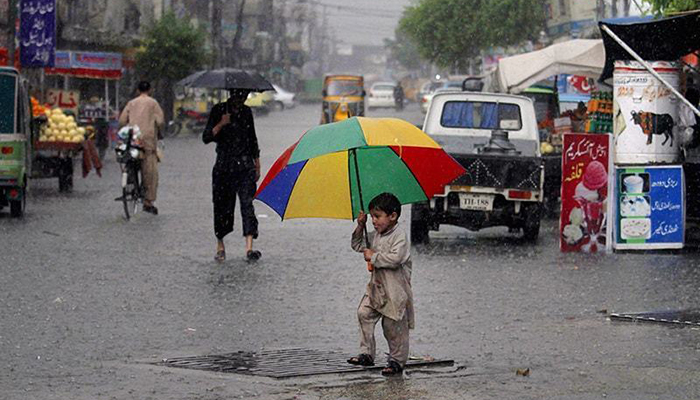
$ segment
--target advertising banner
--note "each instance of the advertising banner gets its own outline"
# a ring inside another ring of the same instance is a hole
[[[611,136],[606,134],[583,134],[571,133],[563,136],[560,230],[560,250],[564,252],[595,252],[609,248],[611,243],[609,235],[612,227],[608,222],[608,193],[611,182],[612,173],[611,150]]]
[[[616,193],[616,205],[615,249],[667,249],[682,248],[684,240],[685,197],[684,188],[684,179],[682,165],[672,166],[617,166],[616,171],[615,189]]]
[[[24,67],[52,67],[54,62],[54,57],[56,45],[56,11],[55,0],[20,0],[20,7],[19,11],[20,23],[19,35],[20,55],[20,64]]]
[[[73,76],[85,78],[106,79],[119,79],[122,74],[122,53],[98,52],[66,51],[56,51],[54,68],[47,68],[46,73],[52,75],[56,74]]]
[[[678,122],[678,100],[672,92],[636,61],[618,61],[615,64],[614,76],[613,127],[615,138],[615,164],[636,164],[645,165],[653,163],[675,163],[680,161],[680,139],[674,137],[674,127]],[[664,61],[649,62],[656,72],[671,85],[677,89],[680,83],[679,63]]]

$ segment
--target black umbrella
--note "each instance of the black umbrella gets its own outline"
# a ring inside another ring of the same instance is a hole
[[[195,77],[185,85],[191,87],[209,88],[216,89],[241,89],[259,92],[274,90],[273,86],[259,74],[255,72],[249,72],[241,69],[225,68],[206,71]],[[183,81],[189,78],[187,76]]]
[[[204,70],[201,70],[203,71],[198,71],[182,79],[175,84],[178,86],[190,86],[191,83],[208,71]]]

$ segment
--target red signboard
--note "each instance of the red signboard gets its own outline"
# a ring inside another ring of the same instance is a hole
[[[46,73],[50,74],[67,75],[85,78],[108,79],[119,79],[122,75],[122,55],[119,53],[95,52],[67,51],[56,51],[54,68],[46,68]]]
[[[593,252],[604,250],[609,242],[609,232],[607,228],[607,209],[609,189],[611,182],[611,136],[606,134],[580,134],[573,133],[564,135],[562,157],[561,213],[560,218],[560,250],[566,252],[574,251]]]

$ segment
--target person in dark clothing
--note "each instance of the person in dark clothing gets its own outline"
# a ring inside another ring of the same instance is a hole
[[[230,91],[230,97],[227,101],[214,105],[210,113],[202,138],[205,144],[215,142],[217,155],[212,174],[213,202],[214,206],[214,227],[217,243],[215,260],[220,261],[226,260],[223,238],[233,230],[236,196],[239,197],[243,232],[246,242],[246,257],[250,260],[258,260],[262,254],[253,248],[253,240],[258,238],[258,223],[252,202],[256,189],[256,183],[260,177],[260,152],[255,131],[252,110],[244,104],[249,91],[236,89]]]
[[[394,87],[394,94],[395,106],[396,110],[403,110],[404,102],[404,92],[402,87],[400,83],[396,83],[398,84]]]

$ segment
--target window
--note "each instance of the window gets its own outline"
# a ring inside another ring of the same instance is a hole
[[[10,134],[15,133],[16,104],[16,92],[17,78],[11,74],[7,73],[0,73],[0,134]]]
[[[521,129],[522,125],[519,105],[507,103],[483,102],[457,101],[448,101],[444,106],[441,118],[441,125],[445,127],[454,128],[479,129],[487,129],[491,130],[496,129],[517,130]]]
[[[140,26],[140,12],[137,6],[130,2],[125,11],[124,20],[124,29],[127,33],[136,34],[139,32]]]
[[[566,0],[559,0],[559,7],[560,15],[563,16],[567,15],[567,13]]]

